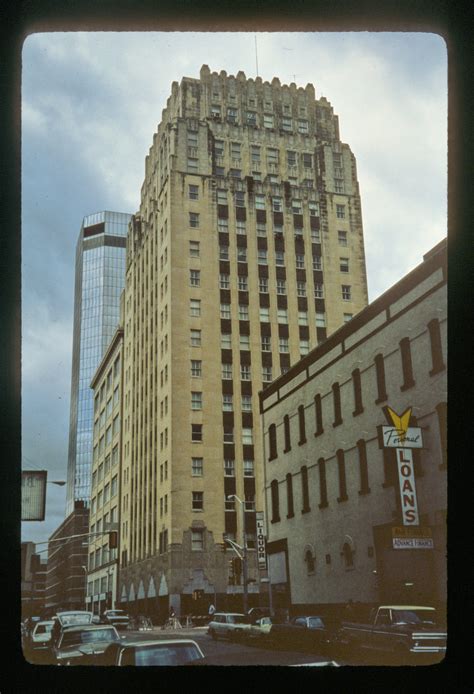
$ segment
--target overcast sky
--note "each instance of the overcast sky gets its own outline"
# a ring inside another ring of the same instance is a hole
[[[83,216],[106,209],[134,214],[138,208],[145,160],[173,82],[185,76],[198,78],[202,63],[217,72],[223,69],[235,76],[240,69],[249,77],[256,77],[255,33],[109,33],[37,33],[27,38],[23,47],[22,92],[22,469],[47,469],[49,480],[66,480],[71,370],[75,247]],[[445,42],[438,35],[422,33],[361,33],[257,33],[258,74],[266,81],[277,75],[282,83],[314,84],[317,98],[325,95],[339,117],[341,141],[349,144],[357,160],[362,208],[370,302],[423,260],[421,256],[447,234],[447,56]],[[22,523],[22,540],[45,541],[65,517],[65,488],[49,484],[46,521]]]

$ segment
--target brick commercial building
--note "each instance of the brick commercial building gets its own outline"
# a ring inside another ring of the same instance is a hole
[[[281,85],[277,77],[270,82],[213,72],[203,65],[199,79],[184,78],[174,85],[146,160],[139,213],[133,218],[127,241],[126,282],[124,297],[124,374],[119,597],[130,610],[166,617],[171,604],[178,614],[203,612],[211,600],[220,608],[242,608],[242,582],[229,579],[229,560],[234,556],[223,536],[242,544],[243,517],[249,551],[248,572],[250,605],[259,602],[260,576],[255,559],[256,511],[263,511],[264,487],[258,392],[368,304],[361,209],[355,159],[348,145],[340,141],[338,119],[326,98],[316,98],[314,86]]]
[[[265,485],[268,520],[268,546],[270,573],[276,604],[294,611],[336,609],[350,600],[367,605],[378,601],[403,604],[446,604],[446,534],[447,488],[446,432],[447,259],[446,245],[443,241],[425,256],[422,263],[261,393],[260,402],[265,444]],[[397,443],[390,435],[404,427],[413,440],[404,443],[400,453],[388,443]],[[405,418],[405,424],[395,424],[388,408]],[[407,461],[414,472],[414,479],[403,479]],[[409,447],[421,442],[422,448]]]

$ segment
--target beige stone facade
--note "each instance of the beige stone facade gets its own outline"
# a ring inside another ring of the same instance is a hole
[[[265,485],[268,514],[268,549],[276,602],[295,611],[344,605],[348,600],[368,604],[382,602],[409,604],[446,603],[446,523],[447,501],[446,427],[447,377],[447,266],[446,245],[444,241],[424,257],[425,261],[261,393],[261,408],[265,441]],[[410,427],[421,427],[423,448],[412,450],[419,517],[418,528],[406,527],[400,533],[419,533],[432,538],[433,548],[396,549],[393,542],[402,523],[399,479],[395,448],[381,448],[379,426],[388,424],[384,410],[387,405],[400,415],[411,407]]]
[[[226,498],[235,493],[245,505],[251,595],[259,591],[259,576],[254,557],[255,511],[263,510],[263,470],[257,393],[368,303],[361,212],[355,160],[348,146],[340,142],[337,118],[325,97],[316,99],[313,85],[301,88],[244,77],[212,72],[204,65],[198,79],[185,78],[173,87],[146,161],[139,213],[134,218],[127,241],[127,270],[124,297],[124,389],[120,569],[120,595],[138,610],[165,615],[171,602],[180,613],[200,612],[212,597],[222,607],[233,605],[231,595],[243,587],[229,585],[228,568],[232,550],[224,548],[223,534],[242,543],[242,507]],[[201,602],[190,600],[195,590],[202,591]]]
[[[109,548],[109,530],[119,530],[120,496],[120,478],[122,447],[122,403],[123,329],[119,326],[94,376],[91,386],[94,392],[94,409],[93,454],[89,527],[89,546],[86,605],[98,615],[106,609],[115,607],[117,600],[118,566],[118,548]]]

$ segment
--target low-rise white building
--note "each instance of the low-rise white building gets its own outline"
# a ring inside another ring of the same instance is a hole
[[[385,601],[445,604],[446,598],[446,523],[447,499],[446,438],[447,250],[445,240],[425,255],[422,263],[259,394],[265,450],[265,491],[267,515],[267,549],[274,605],[296,611],[332,606],[336,608],[350,600],[365,604]],[[405,417],[405,426],[421,428],[422,446],[399,455],[413,458],[416,498],[401,495],[396,448],[383,448],[382,425],[394,425],[387,409]],[[402,506],[417,503],[418,523],[406,520],[404,525]]]

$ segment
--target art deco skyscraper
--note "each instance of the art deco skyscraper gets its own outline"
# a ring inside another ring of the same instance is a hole
[[[90,493],[92,454],[93,414],[93,396],[90,386],[91,380],[106,350],[119,322],[120,296],[124,286],[125,268],[126,235],[131,215],[124,213],[105,211],[84,217],[76,248],[73,348],[69,439],[66,508],[66,516],[73,512],[75,501],[84,501],[88,506]]]
[[[169,603],[183,614],[196,612],[198,605],[191,599],[217,600],[219,609],[233,606],[231,595],[243,589],[228,582],[230,550],[226,551],[223,536],[242,542],[242,517],[245,523],[249,552],[250,603],[261,578],[254,558],[256,511],[263,510],[263,443],[261,439],[258,392],[367,304],[367,291],[361,211],[355,160],[349,146],[340,142],[338,119],[325,97],[316,99],[314,86],[281,85],[277,78],[271,82],[212,72],[204,65],[199,79],[183,78],[180,84],[175,82],[146,160],[139,215],[134,216],[127,242],[124,338],[123,464],[121,509],[120,598],[150,613],[167,614]]]

